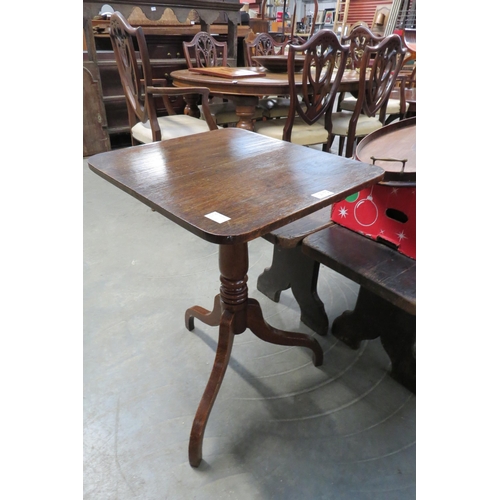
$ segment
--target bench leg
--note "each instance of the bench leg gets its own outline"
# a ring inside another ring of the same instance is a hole
[[[395,329],[389,329],[381,335],[381,340],[384,347],[391,360],[392,365],[391,376],[408,389],[416,394],[416,317],[404,312],[400,310],[401,316],[406,315],[406,321],[404,325],[401,325],[401,330]]]
[[[300,244],[293,248],[284,248],[278,245],[274,245],[272,266],[266,269],[257,279],[257,289],[262,293],[275,302],[279,302],[281,291],[291,288],[293,294],[300,308],[301,314],[301,321],[319,335],[326,335],[328,328],[328,318],[323,303],[317,293],[317,283],[319,271],[319,263],[302,253]]]
[[[345,311],[342,315],[335,319],[332,325],[332,334],[353,349],[359,348],[361,341],[381,337],[381,341],[392,363],[391,376],[411,391],[416,393],[416,317],[411,315],[378,296],[361,286],[354,311]]]

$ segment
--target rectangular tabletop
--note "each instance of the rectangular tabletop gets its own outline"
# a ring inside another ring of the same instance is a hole
[[[91,170],[152,208],[203,239],[218,244],[244,243],[322,208],[382,179],[385,172],[379,167],[267,137],[238,128],[227,128],[185,137],[106,152],[91,157],[88,161]]]

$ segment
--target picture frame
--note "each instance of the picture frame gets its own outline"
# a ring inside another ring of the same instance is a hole
[[[323,22],[324,14],[324,10],[318,10],[316,19],[315,23],[316,25],[324,23]]]
[[[329,26],[333,26],[334,19],[335,9],[325,9],[324,11],[324,15],[323,20],[325,27],[328,25]]]

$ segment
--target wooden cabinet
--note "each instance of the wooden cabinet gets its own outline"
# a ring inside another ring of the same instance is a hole
[[[102,151],[131,145],[126,103],[107,29],[110,21],[93,19],[99,12],[104,2],[120,12],[126,17],[133,26],[142,26],[146,37],[154,78],[168,78],[169,72],[186,67],[182,46],[182,41],[190,41],[199,30],[207,31],[214,35],[217,39],[228,43],[228,62],[231,66],[244,65],[242,40],[249,31],[250,27],[238,25],[241,5],[238,0],[192,0],[181,3],[167,0],[154,3],[144,0],[136,0],[132,3],[123,0],[96,2],[84,0],[84,50],[83,55],[84,67],[95,68],[91,71],[92,79],[88,74],[84,79],[84,154],[95,154],[100,147]],[[187,22],[171,25],[165,21],[165,15],[172,16],[168,9],[172,9],[178,19],[188,19],[194,8],[198,21],[194,24]],[[177,111],[182,111],[184,101],[180,98],[173,104]],[[226,22],[223,24],[215,24],[221,20]],[[108,140],[101,140],[103,134]],[[143,18],[143,23],[136,21]]]
[[[98,74],[98,69],[97,65],[91,62],[86,62],[83,67],[83,156],[88,156],[110,150],[110,141],[107,129],[106,115]]]

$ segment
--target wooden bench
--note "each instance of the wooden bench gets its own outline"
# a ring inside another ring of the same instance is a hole
[[[301,249],[301,242],[307,236],[319,230],[330,227],[334,224],[330,219],[331,207],[329,206],[276,230],[263,237],[274,245],[272,264],[257,279],[257,289],[262,293],[275,302],[279,302],[281,292],[290,288],[299,305],[301,313],[301,321],[315,332],[321,335],[327,334],[329,324],[328,319],[324,306],[317,293],[317,282],[319,270],[319,263],[313,259],[306,258]]]
[[[410,390],[416,393],[416,261],[380,243],[374,241],[341,226],[335,224],[307,236],[302,242],[300,248],[305,255],[347,277],[360,285],[359,294],[354,311],[346,311],[333,322],[332,333],[353,349],[359,348],[361,340],[379,338],[392,362],[391,374],[395,379]]]

